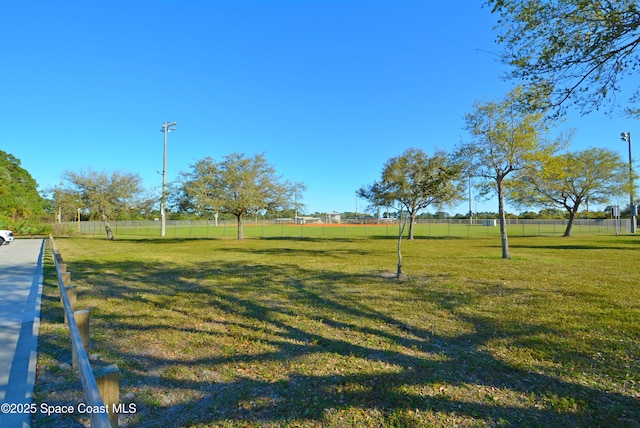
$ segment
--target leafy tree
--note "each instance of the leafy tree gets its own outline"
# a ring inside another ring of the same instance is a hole
[[[14,156],[3,151],[0,151],[0,220],[2,223],[15,225],[18,221],[30,221],[43,214],[44,201],[37,189],[38,187],[36,181],[31,177],[30,173],[21,167],[21,162]]]
[[[197,217],[199,213],[194,201],[185,191],[184,187],[180,181],[175,181],[177,182],[168,183],[167,188],[167,204],[169,208],[168,212],[174,212],[179,213],[183,216],[191,217],[192,216]],[[204,218],[213,218],[213,212],[205,213]]]
[[[568,223],[563,236],[569,237],[576,216],[582,203],[588,200],[594,204],[602,204],[607,203],[614,197],[628,190],[628,166],[617,153],[607,149],[599,148],[592,148],[586,150],[539,158],[521,179],[514,182],[510,192],[514,202],[521,206],[542,206],[560,208],[566,210],[568,214]]]
[[[538,215],[534,212],[530,211],[527,211],[519,213],[517,217],[520,219],[537,219],[538,217]]]
[[[552,153],[559,144],[543,142],[542,133],[547,130],[546,124],[542,113],[532,111],[529,94],[519,87],[508,93],[504,100],[500,102],[475,103],[473,111],[465,116],[466,128],[471,134],[472,140],[458,148],[457,157],[459,161],[465,163],[471,174],[484,179],[482,192],[487,193],[492,190],[497,193],[503,258],[510,258],[506,225],[505,200],[505,190],[509,176],[522,173],[534,159],[544,153]]]
[[[182,173],[182,182],[181,187],[184,195],[192,201],[193,207],[201,213],[214,212],[230,213],[236,217],[238,224],[238,239],[244,239],[244,218],[265,211],[274,210],[291,206],[296,192],[303,190],[302,184],[298,183],[297,188],[277,175],[274,168],[268,163],[263,155],[259,154],[249,157],[239,153],[233,153],[224,157],[219,163],[208,157],[196,162],[192,167],[192,172]]]
[[[538,213],[538,218],[543,219],[559,219],[564,218],[564,216],[565,212],[561,209],[555,208],[542,208]]]
[[[410,148],[401,155],[387,160],[384,164],[380,180],[370,185],[361,187],[357,192],[358,196],[369,201],[375,207],[390,207],[407,212],[409,223],[409,234],[408,239],[414,239],[414,229],[415,219],[420,211],[432,205],[438,206],[455,202],[461,199],[461,187],[457,180],[460,171],[460,167],[451,163],[445,152],[437,152],[431,158],[421,149]]]
[[[433,214],[432,218],[439,219],[448,219],[450,216],[448,212],[442,211],[437,211]]]
[[[109,174],[105,171],[99,172],[90,169],[78,172],[68,171],[63,172],[63,179],[69,184],[70,188],[63,187],[62,185],[54,190],[54,197],[59,199],[55,202],[59,206],[66,203],[70,203],[89,210],[92,217],[97,217],[103,222],[108,239],[113,240],[114,236],[108,220],[115,218],[121,213],[134,211],[141,205],[147,203],[141,199],[143,193],[142,180],[138,174],[116,171]]]
[[[77,192],[73,192],[65,188],[62,182],[61,185],[52,189],[51,191],[52,195],[52,207],[56,218],[56,222],[60,222],[69,221],[75,217],[79,208],[83,208],[86,204],[81,199],[81,195]]]
[[[431,205],[439,205],[448,204],[460,199],[461,195],[461,186],[457,181],[460,170],[459,166],[452,164],[445,152],[436,152],[432,158],[420,149],[410,148],[401,155],[390,159],[384,164],[381,180],[370,185],[361,187],[357,192],[358,196],[369,201],[374,208],[383,207],[392,207],[399,211],[399,226],[397,250],[397,278],[402,277],[402,253],[401,249],[402,239],[407,222],[409,222],[409,240],[414,238],[413,230],[416,217],[420,211]]]
[[[623,77],[637,75],[640,59],[636,50],[640,42],[640,11],[637,0],[546,0],[487,0],[487,4],[492,7],[492,12],[500,16],[496,29],[500,32],[496,41],[505,47],[501,55],[502,61],[514,67],[511,76],[518,81],[524,80],[543,89],[551,96],[550,101],[553,106],[560,106],[570,99],[585,113],[599,107],[606,99],[611,100],[614,93],[620,90]],[[638,97],[638,88],[634,86],[635,96]]]

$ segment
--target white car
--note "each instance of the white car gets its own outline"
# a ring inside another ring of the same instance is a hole
[[[3,245],[8,244],[14,240],[13,232],[9,230],[0,230],[0,246]]]

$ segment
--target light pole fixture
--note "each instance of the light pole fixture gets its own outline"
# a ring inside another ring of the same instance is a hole
[[[167,144],[167,134],[172,131],[176,130],[177,122],[163,122],[161,131],[164,135],[163,167],[162,174],[162,183],[161,212],[161,236],[164,237],[166,233],[166,176]]]
[[[630,132],[621,132],[621,140],[627,142],[628,142],[629,166],[629,173],[630,195],[630,232],[635,235],[637,228],[636,211],[635,202],[634,204],[633,173],[632,153],[631,144],[631,136]]]

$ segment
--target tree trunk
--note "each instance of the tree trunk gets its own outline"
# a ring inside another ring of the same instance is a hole
[[[402,258],[401,247],[402,237],[402,233],[401,231],[398,238],[397,253],[398,258],[397,261],[397,267],[396,278],[399,278],[398,279],[402,277]]]
[[[243,240],[244,238],[244,218],[242,213],[235,215],[237,216],[238,230],[238,235],[237,233],[238,240]]]
[[[414,238],[414,232],[415,216],[415,212],[412,212],[410,215],[409,229],[408,240],[413,240]]]
[[[499,206],[500,228],[501,239],[502,247],[502,259],[510,259],[509,249],[508,244],[508,239],[506,225],[506,216],[504,208],[504,190],[502,180],[499,180],[497,184]]]
[[[101,215],[104,225],[108,240],[114,240],[114,236],[107,217],[103,212]]]
[[[406,217],[403,221],[402,216],[402,210],[400,214],[399,232],[397,248],[397,257],[398,255],[397,267],[396,278],[399,279],[403,276],[402,266],[402,257],[401,246],[403,234],[406,226]]]
[[[569,217],[568,221],[567,226],[563,235],[563,237],[570,237],[573,224],[575,219],[576,213],[577,212],[573,210],[569,210]]]

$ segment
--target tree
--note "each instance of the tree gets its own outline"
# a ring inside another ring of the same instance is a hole
[[[559,207],[566,210],[568,214],[568,223],[563,236],[567,237],[571,235],[572,225],[582,203],[588,201],[594,204],[601,204],[608,203],[615,195],[621,195],[628,190],[628,166],[617,153],[607,149],[599,148],[593,148],[581,151],[570,152],[548,157],[542,157],[532,164],[532,168],[519,180],[514,182],[514,186],[510,191],[516,204],[523,206]]]
[[[466,128],[470,133],[473,140],[458,147],[457,158],[466,165],[470,174],[484,179],[484,192],[495,191],[498,197],[498,208],[502,246],[502,258],[510,258],[506,225],[505,202],[505,189],[508,177],[522,173],[532,161],[543,153],[551,153],[558,147],[558,143],[547,143],[542,140],[542,133],[547,129],[543,114],[538,112],[532,112],[530,94],[518,87],[507,94],[504,100],[500,102],[475,103],[473,112],[465,116]]]
[[[457,181],[460,167],[451,163],[446,153],[439,151],[431,158],[421,149],[410,148],[401,155],[387,160],[384,164],[380,180],[370,185],[361,187],[357,192],[358,196],[369,201],[373,207],[392,207],[397,210],[401,209],[407,212],[409,223],[409,234],[408,239],[414,239],[414,229],[415,219],[420,211],[432,205],[438,206],[461,200],[461,187]]]
[[[514,67],[510,76],[518,81],[526,81],[545,90],[550,96],[551,105],[558,107],[570,99],[585,113],[598,108],[605,100],[610,101],[614,93],[620,90],[623,77],[637,75],[640,59],[636,50],[640,42],[640,11],[636,0],[546,0],[488,0],[487,4],[492,7],[492,12],[500,16],[496,29],[500,32],[496,41],[505,47],[501,55],[502,61]],[[638,97],[638,88],[634,87],[634,97]]]
[[[554,208],[542,208],[538,213],[538,218],[543,219],[560,219],[564,218],[565,213],[562,209]]]
[[[410,148],[401,155],[390,159],[384,164],[381,180],[370,185],[361,187],[357,192],[358,196],[369,201],[374,208],[385,207],[392,207],[399,211],[399,226],[397,250],[397,278],[402,277],[402,254],[401,249],[402,239],[407,221],[409,222],[409,240],[414,238],[413,230],[416,216],[420,211],[431,205],[441,205],[451,203],[461,198],[461,186],[457,181],[460,170],[459,166],[452,164],[445,152],[436,152],[432,158],[420,149]]]
[[[44,201],[37,189],[38,185],[29,172],[22,168],[20,160],[8,153],[0,150],[0,222],[8,224],[23,221],[30,220],[43,213]]]
[[[192,172],[182,173],[182,187],[184,194],[192,201],[195,208],[202,213],[211,212],[231,213],[236,217],[238,224],[238,239],[244,239],[244,218],[258,213],[262,211],[269,211],[290,206],[296,193],[303,189],[303,185],[297,182],[297,187],[277,176],[274,168],[268,163],[263,155],[259,154],[249,157],[239,153],[228,154],[221,162],[215,162],[212,158],[208,157],[196,162],[192,167]]]
[[[138,174],[116,171],[109,174],[105,171],[99,172],[90,169],[78,172],[68,171],[63,172],[63,178],[72,187],[69,189],[62,186],[54,190],[54,196],[59,195],[60,200],[55,202],[59,205],[66,201],[75,201],[72,203],[81,204],[76,208],[87,208],[90,212],[92,217],[98,217],[103,222],[108,239],[113,240],[114,236],[109,223],[110,219],[114,218],[120,213],[134,210],[140,205],[143,192],[141,184],[142,180]]]

